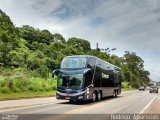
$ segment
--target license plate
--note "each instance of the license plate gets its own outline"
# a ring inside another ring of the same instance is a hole
[[[71,98],[69,97],[65,97],[66,100],[69,100]]]

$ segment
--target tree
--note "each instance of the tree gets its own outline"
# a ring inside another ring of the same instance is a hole
[[[29,44],[32,44],[33,42],[44,43],[48,44],[48,45],[52,42],[54,41],[54,36],[47,30],[43,30],[35,29],[35,28],[28,25],[23,25],[25,26],[21,27],[18,28],[21,34],[21,37],[25,39]]]
[[[91,50],[90,43],[86,40],[78,38],[72,37],[74,38],[69,38],[67,42],[68,45],[72,46],[76,49],[86,52]]]
[[[53,35],[53,37],[55,41],[59,41],[63,43],[65,43],[65,41],[64,37],[60,34],[57,33]]]
[[[126,51],[123,58],[123,67],[122,65],[123,70],[122,68],[125,78],[125,79],[130,78],[129,80],[134,87],[139,87],[139,85],[145,85],[143,84],[147,85],[148,84],[150,80],[149,79],[149,72],[144,70],[144,66],[143,64],[144,62],[141,57],[137,56],[136,53],[132,52]]]
[[[42,30],[40,33],[40,40],[42,43],[46,43],[49,44],[54,41],[54,35],[53,35],[47,30]]]
[[[21,40],[19,35],[19,31],[18,30],[13,24],[9,17],[1,10],[0,11],[0,54],[1,52],[0,59],[0,65],[3,66],[10,66],[12,63],[11,57],[9,56],[11,52],[14,53],[18,52],[16,50],[16,49],[22,47],[20,46]],[[16,54],[13,54],[11,55],[16,56]]]
[[[41,42],[40,37],[40,30],[38,29],[36,29],[28,25],[23,25],[25,26],[21,27],[18,28],[21,34],[21,37],[26,40],[29,44],[31,44],[36,41],[37,42]]]
[[[31,72],[36,71],[36,76],[46,77],[49,75],[44,72],[46,71],[51,71],[57,68],[64,57],[70,55],[85,55],[87,54],[99,57],[100,58],[115,65],[120,67],[122,71],[121,75],[122,77],[122,81],[128,81],[132,86],[137,87],[140,85],[144,85],[148,84],[150,80],[149,77],[150,73],[144,69],[144,62],[142,58],[138,56],[134,52],[126,51],[123,57],[119,57],[115,55],[110,54],[110,50],[115,50],[115,48],[111,49],[107,48],[103,49],[103,53],[100,49],[97,50],[91,49],[90,43],[86,40],[79,38],[74,38],[76,37],[69,38],[67,43],[64,38],[61,34],[55,33],[57,34],[52,34],[47,30],[40,30],[28,25],[23,26],[18,28],[16,28],[8,16],[0,9],[0,67],[9,68],[23,68],[23,69],[27,68],[27,70]]]
[[[144,64],[143,66],[144,61],[138,56],[137,57],[136,53],[127,51],[125,51],[124,58],[124,62],[128,64],[129,69],[134,73],[136,73],[138,69],[143,69]]]

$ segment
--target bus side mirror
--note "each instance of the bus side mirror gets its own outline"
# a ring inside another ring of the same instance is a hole
[[[92,70],[90,68],[86,68],[88,69],[85,69],[83,73],[85,74],[90,71]]]
[[[52,78],[54,78],[55,73],[57,75],[59,73],[59,69],[57,69],[53,71],[52,74]]]
[[[60,69],[60,65],[59,65],[54,69]]]

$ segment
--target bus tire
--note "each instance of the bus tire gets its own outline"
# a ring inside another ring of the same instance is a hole
[[[117,93],[118,94],[116,89],[115,92],[115,97],[117,97]]]
[[[92,94],[92,102],[95,102],[96,100],[96,93],[94,91]]]
[[[117,97],[117,93],[115,89],[113,93],[113,98]]]
[[[69,100],[69,103],[73,103],[74,101],[73,100]]]
[[[102,97],[100,90],[97,94],[97,101],[100,101]]]
[[[117,90],[117,95],[119,95],[119,90]]]

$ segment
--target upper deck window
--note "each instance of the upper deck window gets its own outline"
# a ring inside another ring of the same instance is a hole
[[[83,57],[65,57],[62,62],[61,64],[61,68],[85,68],[86,66],[87,58]]]

